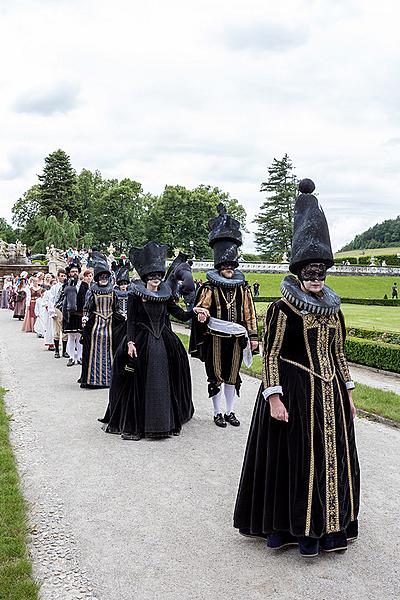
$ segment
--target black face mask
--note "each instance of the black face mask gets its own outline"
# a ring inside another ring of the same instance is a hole
[[[298,275],[300,281],[325,281],[327,268],[324,263],[310,263],[301,269]]]
[[[155,272],[153,273],[149,273],[146,277],[146,282],[149,281],[157,279],[162,280],[163,278],[163,273],[159,272]]]

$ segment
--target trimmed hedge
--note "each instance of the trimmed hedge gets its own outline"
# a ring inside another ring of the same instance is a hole
[[[391,344],[348,336],[345,342],[345,350],[347,358],[350,362],[357,363],[363,365],[394,372],[400,374],[400,344]]]
[[[351,337],[373,340],[374,341],[384,342],[390,344],[395,344],[400,345],[400,333],[375,330],[371,330],[362,328],[350,327],[346,327],[347,335]]]

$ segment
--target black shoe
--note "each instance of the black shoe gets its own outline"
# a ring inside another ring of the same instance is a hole
[[[227,427],[227,424],[224,419],[222,415],[222,413],[218,413],[218,414],[214,416],[214,422],[218,427],[222,427],[223,428]]]
[[[240,426],[240,421],[236,418],[235,413],[231,412],[229,415],[225,414],[224,413],[224,418],[226,422],[230,423],[232,426],[236,427]]]
[[[82,360],[80,359],[78,359],[76,363],[76,364],[81,365],[82,365]]]
[[[69,367],[75,365],[75,361],[71,358],[70,357],[67,363],[67,367]]]
[[[82,382],[81,376],[77,381],[77,383],[81,384]]]
[[[68,353],[67,352],[63,352],[62,356],[64,357],[62,358],[70,358]]]
[[[54,358],[59,358],[61,357],[59,352],[57,349],[54,354]]]
[[[299,537],[297,538],[299,545],[300,553],[302,557],[310,558],[318,556],[319,552],[319,540],[314,538],[306,537]]]
[[[320,545],[321,549],[325,552],[330,552],[343,551],[347,550],[347,539],[345,531],[340,531],[342,532],[337,532],[323,535],[320,541]]]
[[[267,542],[267,547],[273,549],[279,549],[290,546],[298,546],[298,539],[288,532],[280,531],[274,531],[268,535]]]
[[[173,436],[179,436],[181,432],[181,429],[177,429],[173,431]]]

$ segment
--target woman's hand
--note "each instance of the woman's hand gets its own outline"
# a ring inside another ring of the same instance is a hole
[[[129,341],[128,344],[128,354],[131,358],[136,357],[137,357],[137,352],[135,344],[133,341]]]
[[[279,394],[272,394],[268,399],[270,406],[270,411],[271,417],[277,420],[288,422],[288,413],[285,407],[280,398]]]
[[[348,394],[350,406],[350,410],[353,418],[354,419],[357,413],[357,411],[352,399],[352,390],[348,390]]]
[[[195,307],[194,306],[193,311],[197,316],[198,321],[202,323],[204,323],[210,316],[210,314],[208,310],[204,308],[200,307]]]

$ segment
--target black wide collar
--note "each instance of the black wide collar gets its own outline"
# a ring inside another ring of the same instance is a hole
[[[154,292],[151,291],[146,288],[145,283],[141,279],[137,279],[132,282],[130,289],[131,292],[136,295],[149,301],[161,302],[165,302],[170,299],[172,295],[172,291],[170,287],[166,282],[162,281],[158,291]]]
[[[106,286],[100,286],[97,282],[93,282],[90,288],[89,288],[92,292],[97,294],[100,295],[105,295],[111,293],[113,290],[113,284],[110,280]]]
[[[207,280],[216,285],[229,288],[232,288],[244,285],[245,283],[245,278],[243,274],[239,269],[235,269],[234,276],[230,279],[221,276],[218,270],[214,268],[207,271],[206,276]]]
[[[322,291],[321,297],[311,293],[304,292],[301,288],[298,279],[292,275],[285,277],[281,284],[281,292],[284,298],[297,309],[305,313],[311,313],[323,315],[333,315],[339,312],[341,303],[340,298],[332,289],[325,285]]]

